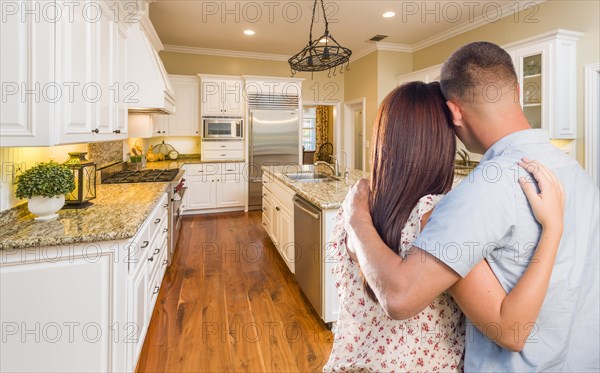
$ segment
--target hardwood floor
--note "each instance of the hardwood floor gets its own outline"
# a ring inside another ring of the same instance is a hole
[[[241,212],[190,217],[184,217],[178,249],[171,265],[165,275],[138,364],[137,372],[297,372],[320,371],[330,355],[333,336],[303,296],[297,284],[262,226],[260,212]]]

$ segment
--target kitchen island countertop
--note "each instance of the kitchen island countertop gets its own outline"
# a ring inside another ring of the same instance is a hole
[[[264,166],[263,169],[285,185],[292,189],[295,193],[323,210],[336,209],[341,206],[350,188],[361,178],[368,178],[370,173],[360,170],[350,169],[348,181],[342,176],[333,181],[317,182],[298,182],[283,175],[287,173],[306,172],[311,172],[314,166],[310,165],[293,165],[289,166]],[[330,173],[328,169],[324,167],[318,167],[319,172],[325,172]]]
[[[133,237],[136,233],[164,193],[168,190],[169,183],[140,183],[136,184],[110,184],[97,186],[97,197],[91,201],[92,205],[83,209],[63,209],[58,212],[59,217],[49,221],[35,221],[34,216],[28,211],[26,202],[8,210],[0,212],[0,250],[13,250],[44,246],[65,245],[84,242],[91,242],[127,239]]]

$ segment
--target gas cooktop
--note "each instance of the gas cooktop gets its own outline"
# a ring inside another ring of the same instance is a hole
[[[130,171],[126,170],[118,172],[102,180],[102,184],[132,183],[157,182],[168,182],[174,180],[179,172],[179,169],[153,170],[145,169],[147,170],[140,170]]]

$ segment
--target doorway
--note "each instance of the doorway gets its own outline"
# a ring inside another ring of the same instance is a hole
[[[343,157],[346,161],[347,167],[360,170],[366,170],[366,162],[369,146],[369,142],[365,139],[366,135],[366,112],[365,108],[366,102],[365,97],[353,100],[344,103],[344,152]]]

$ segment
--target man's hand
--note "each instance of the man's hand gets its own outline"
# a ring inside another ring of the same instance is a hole
[[[345,229],[349,234],[346,247],[351,258],[355,261],[357,260],[355,252],[352,248],[351,237],[355,227],[359,227],[362,223],[372,224],[368,200],[369,196],[369,183],[367,179],[360,179],[349,191],[343,203],[344,219],[344,225]]]

